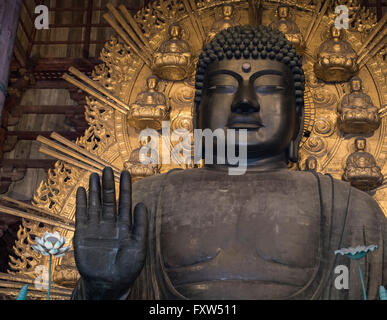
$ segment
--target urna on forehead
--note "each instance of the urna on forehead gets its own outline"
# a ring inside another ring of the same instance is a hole
[[[297,107],[303,108],[304,104],[304,96],[305,80],[301,58],[297,53],[292,43],[288,41],[283,33],[265,26],[248,26],[239,26],[233,27],[223,30],[216,35],[212,41],[204,46],[197,64],[195,84],[196,89],[195,96],[195,104],[196,108],[200,105],[203,86],[208,66],[213,62],[218,61],[236,59],[251,59],[255,60],[262,59],[266,59],[281,62],[290,68],[293,77]]]

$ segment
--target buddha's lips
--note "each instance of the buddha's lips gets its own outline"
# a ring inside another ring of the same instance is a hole
[[[230,120],[227,125],[227,128],[232,129],[240,129],[255,130],[259,129],[263,126],[262,122],[257,119],[253,118],[249,118],[237,117],[235,118]]]

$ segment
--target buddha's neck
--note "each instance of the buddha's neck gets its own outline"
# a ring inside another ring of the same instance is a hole
[[[261,158],[256,158],[252,157],[247,159],[247,163],[246,172],[260,172],[276,170],[287,168],[287,160],[284,153],[279,155],[269,157]],[[210,169],[216,170],[223,171],[229,170],[230,167],[236,167],[227,163],[225,164],[205,164],[204,167]],[[216,159],[215,155],[213,159]]]

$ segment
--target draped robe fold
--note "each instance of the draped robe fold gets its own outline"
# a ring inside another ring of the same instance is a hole
[[[294,294],[283,299],[363,299],[362,289],[357,262],[343,255],[335,255],[334,251],[343,248],[375,244],[379,248],[360,260],[368,299],[378,299],[379,286],[387,283],[387,263],[386,218],[375,200],[367,194],[352,187],[348,183],[336,180],[330,176],[311,172],[289,172],[289,177],[296,177],[301,174],[309,179],[314,179],[320,203],[320,231],[319,264],[308,283]],[[189,299],[178,292],[169,278],[164,266],[162,248],[160,244],[161,225],[161,217],[168,209],[168,194],[164,193],[167,185],[169,192],[179,193],[179,185],[175,188],[171,180],[190,181],[190,175],[196,175],[199,185],[195,185],[196,190],[200,190],[200,182],[205,183],[206,179],[214,173],[207,169],[193,169],[184,171],[178,170],[173,170],[168,173],[144,179],[134,184],[133,189],[133,204],[144,202],[148,210],[149,229],[147,242],[148,252],[144,268],[132,287],[122,299],[153,299],[157,300],[170,299]],[[348,267],[349,273],[349,289],[343,289],[339,290],[335,288],[335,280],[338,275],[334,270],[337,265],[344,265]],[[87,299],[92,297],[85,297],[81,278],[73,293],[72,299]]]

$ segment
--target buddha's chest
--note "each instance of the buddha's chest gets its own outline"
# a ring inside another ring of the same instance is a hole
[[[299,268],[309,268],[315,266],[320,242],[320,207],[317,189],[308,190],[303,194],[298,194],[292,183],[284,181],[281,185],[272,181],[261,181],[244,184],[215,186],[210,184],[200,186],[200,189],[189,192],[182,189],[179,193],[168,194],[168,202],[164,203],[162,210],[161,229],[161,247],[163,259],[167,268],[187,267],[199,264],[216,264],[220,271],[235,269],[235,265],[240,265],[239,270],[244,270],[248,273],[253,270],[259,271],[264,262],[276,263]]]

